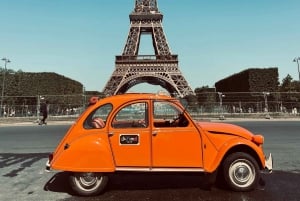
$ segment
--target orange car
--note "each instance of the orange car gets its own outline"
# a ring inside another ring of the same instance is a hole
[[[98,194],[103,191],[108,181],[108,173],[119,171],[168,172],[198,172],[222,175],[222,179],[233,191],[247,191],[255,188],[260,178],[260,171],[266,169],[271,172],[273,163],[271,153],[267,160],[263,151],[264,138],[260,135],[254,135],[249,131],[238,126],[224,123],[201,122],[195,121],[188,113],[177,99],[165,95],[153,94],[124,94],[108,97],[100,100],[92,98],[88,107],[71,127],[49,158],[46,169],[51,169],[71,172],[70,177],[70,183],[72,188],[77,194],[86,196]]]

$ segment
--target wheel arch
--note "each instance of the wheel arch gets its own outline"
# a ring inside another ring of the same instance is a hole
[[[234,139],[225,143],[218,149],[217,154],[214,160],[209,164],[207,164],[206,168],[205,168],[207,172],[213,172],[218,170],[222,165],[225,159],[231,154],[237,152],[241,152],[246,153],[252,156],[256,161],[260,169],[263,169],[265,164],[264,163],[264,159],[265,157],[263,152],[261,148],[254,144],[249,141],[238,138],[239,139]]]
[[[224,160],[230,155],[237,152],[241,152],[246,153],[250,155],[256,160],[258,165],[260,169],[263,169],[263,165],[258,154],[257,153],[257,152],[247,145],[243,144],[239,144],[239,145],[234,146],[229,149],[223,157],[220,163],[219,167],[222,166]]]

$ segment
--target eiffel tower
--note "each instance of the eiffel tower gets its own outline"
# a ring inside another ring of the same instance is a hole
[[[178,65],[178,55],[172,55],[164,33],[162,25],[163,14],[159,12],[156,0],[135,0],[135,7],[133,12],[129,15],[130,21],[130,28],[127,40],[122,55],[116,56],[115,63],[115,70],[104,88],[103,93],[107,96],[124,93],[132,87],[141,83],[147,83],[153,85],[159,85],[166,90],[173,96],[178,96],[183,97],[190,94],[194,94],[194,93],[180,71]],[[151,34],[155,55],[138,55],[141,34]]]

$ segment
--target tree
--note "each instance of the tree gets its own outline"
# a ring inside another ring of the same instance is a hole
[[[215,106],[216,98],[216,92],[215,88],[212,88],[208,86],[203,86],[201,87],[197,87],[194,91],[196,95],[198,103],[198,106],[206,108],[206,111],[201,110],[204,112],[209,112],[213,110]]]
[[[284,79],[283,77],[282,83],[280,87],[280,91],[283,92],[289,92],[293,91],[292,82],[293,79],[291,75],[288,74]]]
[[[283,100],[287,102],[297,102],[300,98],[299,94],[300,90],[300,82],[298,81],[293,81],[293,80],[292,76],[288,74],[284,79],[283,77],[282,83],[280,86],[280,92],[283,92],[281,97],[282,99]]]
[[[214,102],[216,101],[216,93],[215,88],[211,88],[208,86],[203,86],[201,87],[197,87],[194,91],[197,97],[198,102],[201,104],[205,103]]]

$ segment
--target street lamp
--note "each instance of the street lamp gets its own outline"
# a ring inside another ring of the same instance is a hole
[[[270,119],[271,118],[269,114],[269,110],[268,105],[267,96],[271,94],[268,92],[263,92],[263,94],[265,102],[265,110],[266,114],[265,118],[268,119]]]
[[[6,69],[7,63],[8,63],[12,62],[10,60],[6,58],[2,58],[2,59],[4,62],[5,63],[3,73],[2,86],[1,99],[0,112],[0,116],[2,116],[2,112],[3,102],[4,97],[5,81]]]
[[[300,69],[299,65],[300,57],[295,57],[297,58],[294,58],[293,62],[297,62],[298,70],[299,80],[300,82]]]
[[[225,118],[223,114],[223,113],[222,98],[226,96],[221,92],[218,92],[219,99],[220,103],[220,115],[219,119],[222,120],[226,119]]]
[[[265,112],[268,112],[268,105],[267,100],[267,96],[271,94],[268,92],[263,92],[265,103]]]

